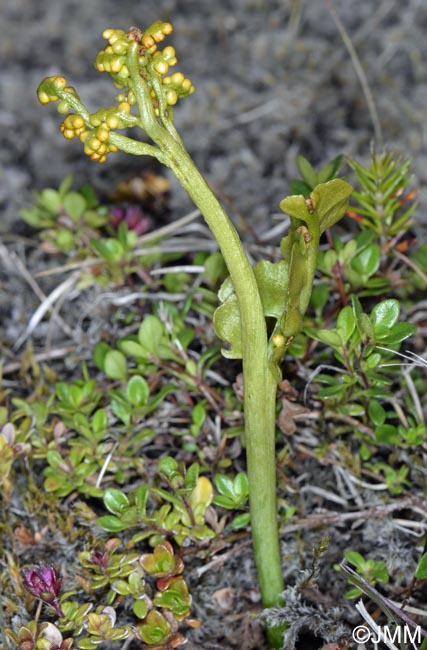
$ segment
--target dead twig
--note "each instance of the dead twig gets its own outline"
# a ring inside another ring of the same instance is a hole
[[[68,347],[53,349],[46,352],[39,353],[33,355],[34,360],[39,363],[51,360],[63,358],[68,356],[76,351],[76,349],[73,345],[73,347]],[[1,371],[2,375],[6,375],[14,373],[20,370],[22,363],[21,361],[15,361],[17,362],[12,362],[4,366]]]
[[[41,303],[32,316],[25,331],[17,339],[13,347],[14,351],[17,351],[32,333],[44,316],[52,307],[58,299],[70,290],[77,282],[80,276],[80,272],[76,272],[55,288],[49,295],[44,297]],[[57,314],[54,316],[66,335],[72,339],[75,339],[75,334],[65,321]],[[32,277],[31,279],[32,283],[36,284]]]
[[[329,1],[326,1],[326,6],[331,16],[334,21],[340,35],[349,55],[363,92],[374,129],[375,138],[378,145],[382,148],[383,140],[382,130],[375,102],[364,70],[361,64],[359,57],[353,44],[341,20]]]
[[[359,510],[352,512],[333,512],[324,510],[320,513],[311,515],[307,517],[285,525],[281,530],[282,534],[292,533],[303,530],[326,526],[332,524],[342,524],[348,522],[371,519],[385,518],[391,513],[395,511],[420,506],[421,499],[411,498],[407,498],[386,505],[382,504]],[[426,519],[426,529],[427,527],[427,511],[423,511]]]
[[[57,288],[47,297],[37,283],[22,261],[15,252],[11,252],[0,242],[0,257],[8,270],[12,273],[19,273],[40,300],[41,304],[34,314],[27,327],[26,331],[19,337],[14,346],[15,351],[21,346],[32,332],[45,313],[50,307],[56,299],[55,292],[61,295],[62,289]],[[73,331],[59,314],[54,314],[53,317],[55,321],[68,337],[73,338]]]

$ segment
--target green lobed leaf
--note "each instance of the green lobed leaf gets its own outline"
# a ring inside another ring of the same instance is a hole
[[[73,407],[78,408],[81,404],[84,398],[84,393],[83,388],[74,384],[69,387],[69,400],[71,404]]]
[[[292,196],[286,197],[281,201],[279,205],[281,210],[292,218],[304,221],[304,222],[309,223],[313,220],[313,217],[309,211],[307,206],[306,199],[301,195],[294,195]]]
[[[298,155],[296,160],[298,169],[304,182],[312,189],[319,183],[317,175],[313,167],[309,161],[304,157],[302,155]]]
[[[196,427],[198,431],[203,424],[205,420],[206,416],[206,410],[203,404],[199,403],[197,404],[196,404],[192,410],[192,422],[195,427]]]
[[[358,239],[350,239],[342,248],[339,253],[339,258],[341,262],[345,263],[351,260],[356,254],[359,247]]]
[[[122,521],[117,517],[113,515],[100,516],[96,521],[96,525],[100,528],[107,531],[112,532],[118,532],[122,531],[126,529],[126,525],[124,525]]]
[[[154,602],[157,606],[171,610],[177,620],[181,620],[187,616],[190,610],[191,600],[191,596],[189,595],[188,588],[182,576],[179,576],[171,579],[167,588],[165,591],[155,593]]]
[[[280,206],[281,210],[288,214],[293,218],[304,221],[309,225],[317,222],[321,233],[338,221],[344,214],[348,207],[348,200],[353,188],[345,181],[341,179],[333,179],[333,180],[317,185],[310,195],[312,202],[312,208],[309,209],[308,201],[302,195],[287,197],[281,201]]]
[[[317,329],[308,327],[303,330],[310,336],[310,337],[332,347],[334,349],[339,350],[342,348],[343,344],[342,338],[339,333],[335,330],[321,329]]]
[[[46,228],[54,226],[54,220],[52,216],[46,212],[39,209],[35,206],[30,209],[24,209],[19,211],[19,215],[24,219],[24,221],[33,227],[38,228]]]
[[[214,498],[214,503],[225,508],[230,509],[242,506],[247,500],[249,488],[247,476],[244,472],[240,472],[233,478],[220,474],[215,475],[214,480],[215,485],[219,493],[221,493]]]
[[[381,344],[390,346],[395,345],[412,335],[416,332],[416,326],[410,323],[399,322],[394,325],[390,330],[384,330],[380,331],[377,335],[378,340],[380,340]]]
[[[107,488],[104,494],[103,498],[104,504],[108,510],[112,513],[116,515],[121,515],[130,505],[129,499],[127,497],[123,492],[115,488]]]
[[[156,357],[159,357],[160,344],[165,332],[164,325],[156,315],[149,315],[144,318],[138,332],[138,339],[142,347],[150,354]]]
[[[105,225],[108,223],[108,219],[106,215],[99,209],[97,210],[86,210],[83,216],[84,224],[89,227],[95,229]]]
[[[129,338],[123,338],[118,341],[117,346],[124,354],[128,356],[132,356],[138,359],[145,359],[148,357],[148,353],[145,347],[133,339]]]
[[[365,558],[358,552],[350,550],[346,550],[344,554],[345,559],[352,564],[362,573],[366,563]]]
[[[397,427],[390,424],[383,424],[375,428],[375,434],[377,442],[385,444],[397,444],[400,438]]]
[[[169,542],[165,542],[156,545],[154,549],[153,553],[147,553],[140,556],[140,563],[145,572],[154,577],[159,578],[172,576],[178,571],[182,565],[182,561],[175,557],[173,549]]]
[[[427,579],[427,553],[425,553],[421,558],[417,566],[414,574],[417,579],[421,579],[423,580]]]
[[[104,238],[102,239],[92,239],[91,244],[98,254],[108,262],[113,263],[118,263],[122,258],[124,254],[124,250],[123,246],[117,239],[111,238]]]
[[[362,334],[371,341],[376,341],[375,331],[370,318],[366,313],[362,313],[360,317],[360,327]]]
[[[277,318],[281,318],[286,306],[286,294],[288,282],[288,262],[284,261],[273,263],[263,260],[256,264],[254,268],[254,272],[261,298],[265,315]]]
[[[211,504],[214,492],[211,481],[205,476],[201,476],[197,480],[188,500],[194,516],[196,523],[203,523],[207,507]]]
[[[57,396],[59,400],[65,404],[69,404],[71,403],[70,392],[71,386],[68,384],[64,382],[58,382],[55,386],[55,391]]]
[[[125,381],[128,373],[127,364],[126,358],[123,353],[118,350],[111,350],[106,353],[104,360],[104,371],[107,376],[112,379],[117,379],[121,381]]]
[[[368,405],[368,414],[373,425],[378,426],[383,425],[386,417],[386,412],[382,405],[377,401],[371,400]]]
[[[198,479],[199,479],[200,467],[198,463],[192,463],[186,471],[184,485],[186,489],[193,490],[196,486]]]
[[[184,327],[184,328],[180,330],[177,336],[177,338],[181,344],[184,350],[186,350],[194,338],[195,336],[194,328],[190,327]]]
[[[99,644],[99,640],[98,638],[94,639],[91,637],[86,637],[79,640],[78,645],[79,649],[84,650],[93,650],[95,647],[96,649]]]
[[[58,191],[61,197],[65,197],[71,188],[73,179],[73,175],[70,173],[71,174],[67,174],[61,183],[58,189]]]
[[[137,509],[138,515],[140,518],[144,518],[146,515],[146,506],[149,494],[149,490],[148,485],[144,485],[139,486],[135,491],[134,494],[135,505]]]
[[[341,167],[344,157],[341,153],[329,163],[320,170],[317,174],[317,181],[320,185],[320,183],[324,183],[334,178],[335,178]]]
[[[98,199],[95,191],[93,187],[86,183],[79,188],[79,192],[84,198],[86,202],[87,208],[91,210],[98,207]],[[105,211],[106,214],[108,214],[108,209],[105,205],[101,209]],[[60,191],[62,191],[63,184],[61,184]],[[66,191],[72,186],[70,184]]]
[[[353,189],[347,182],[341,179],[334,179],[319,185],[313,190],[311,195],[314,205],[314,210],[319,221],[320,231],[322,233],[333,225],[343,217],[348,207],[348,201]]]
[[[346,393],[347,389],[346,385],[338,384],[340,385],[331,386],[327,388],[323,388],[319,391],[318,395],[320,399],[332,397],[340,397]]]
[[[129,584],[125,580],[117,579],[119,580],[114,580],[111,584],[111,589],[115,592],[119,594],[119,595],[126,596],[131,592]]]
[[[115,394],[111,401],[111,409],[114,415],[126,425],[130,424],[132,413],[132,408],[131,404],[124,400],[121,395]]]
[[[161,644],[168,639],[172,631],[167,619],[158,611],[153,609],[149,611],[145,620],[142,624],[137,627],[138,635],[144,643],[149,644],[147,645]]]
[[[100,342],[95,346],[94,355],[94,361],[96,365],[100,370],[104,371],[105,358],[108,352],[111,351],[111,347],[105,342]]]
[[[135,406],[145,405],[147,403],[149,395],[149,388],[147,383],[145,379],[138,375],[134,375],[129,381],[126,387],[125,393],[130,403]]]
[[[63,207],[74,223],[77,223],[83,214],[87,207],[86,202],[83,196],[79,192],[71,191],[66,194],[66,195],[63,201]]]
[[[230,523],[231,527],[236,530],[238,530],[244,528],[249,525],[250,521],[250,513],[242,513],[240,514],[235,516]]]
[[[96,411],[92,417],[92,429],[95,434],[100,433],[107,429],[108,424],[108,420],[107,415],[105,409],[100,408]]]
[[[370,318],[372,324],[375,332],[384,328],[392,328],[398,320],[400,309],[399,301],[395,299],[387,299],[376,305],[371,311]]]
[[[138,521],[138,512],[137,507],[133,505],[123,510],[120,516],[122,522],[127,528],[132,527],[137,525]]]
[[[240,313],[237,298],[233,292],[225,300],[215,311],[213,317],[213,324],[216,334],[222,341],[226,341],[230,347],[220,350],[225,358],[242,359],[242,353],[241,324]]]
[[[136,617],[142,620],[143,619],[147,616],[148,611],[148,607],[147,603],[145,599],[137,599],[139,600],[135,600],[132,606],[132,610]]]
[[[352,308],[349,306],[345,306],[340,312],[337,319],[337,326],[336,330],[341,338],[343,343],[348,341],[352,335],[356,326],[355,320]]]
[[[46,459],[50,466],[53,468],[66,473],[70,470],[70,464],[66,461],[63,458],[59,452],[55,450],[51,449],[46,453]]]
[[[289,345],[287,347],[288,354],[294,358],[301,359],[305,357],[307,352],[308,346],[308,341],[307,337],[302,334],[298,334],[300,335],[296,335]]]
[[[336,250],[330,249],[325,252],[319,251],[318,256],[318,268],[320,272],[332,276],[333,274],[333,270],[338,260],[338,255]],[[323,286],[322,284],[318,286]]]
[[[375,244],[371,244],[359,252],[351,261],[351,266],[352,270],[367,279],[377,271],[380,264],[381,254],[379,246]]]
[[[66,252],[70,252],[75,245],[76,237],[72,232],[65,228],[56,228],[55,236],[56,240],[56,245],[61,251]]]
[[[242,358],[241,322],[239,306],[230,278],[226,278],[218,293],[218,297],[223,304],[216,309],[213,318],[214,328],[218,337],[229,344],[228,348],[222,349],[223,356],[230,358]],[[280,318],[285,310],[286,302],[286,293],[288,281],[288,262],[284,261],[273,263],[266,261],[261,261],[254,268],[254,272],[262,302],[265,316]]]
[[[158,463],[158,473],[162,474],[170,480],[176,476],[180,472],[178,470],[179,466],[178,462],[173,458],[169,456],[167,456],[160,459]]]
[[[228,298],[234,294],[234,289],[230,276],[228,276],[221,285],[218,291],[218,298],[221,303],[225,302]]]
[[[216,495],[213,500],[213,503],[225,509],[234,509],[235,507],[234,499],[227,496],[221,495]]]
[[[327,303],[329,299],[330,293],[328,286],[325,284],[320,284],[315,286],[314,286],[312,291],[311,298],[311,303],[315,310],[321,312],[323,308]]]
[[[247,497],[249,493],[249,484],[247,474],[244,472],[239,472],[236,476],[233,482],[233,487],[235,496],[239,499],[242,499]]]
[[[302,195],[306,198],[308,198],[312,189],[308,184],[303,181],[298,179],[291,180],[289,185],[291,194],[294,195]]]
[[[208,280],[214,286],[218,284],[227,274],[227,268],[223,257],[221,253],[216,252],[209,255],[204,261],[204,265],[205,269],[203,274]]]
[[[46,188],[38,194],[38,203],[44,207],[53,214],[57,214],[60,210],[62,202],[62,198],[61,194],[57,191],[50,188]]]
[[[351,298],[352,303],[352,307],[355,319],[356,327],[358,331],[361,338],[364,338],[364,336],[368,336],[368,338],[374,338],[374,332],[372,324],[367,314],[364,314],[360,300],[356,296],[352,295]]]
[[[365,362],[367,368],[370,369],[376,368],[382,360],[382,358],[381,354],[375,352],[364,358],[364,364]]]
[[[234,498],[233,479],[230,477],[223,474],[216,474],[214,477],[214,482],[215,486],[220,494],[229,498],[232,499]]]

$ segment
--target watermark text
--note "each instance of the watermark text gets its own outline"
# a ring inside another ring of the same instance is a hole
[[[379,643],[389,643],[398,646],[403,643],[410,644],[415,650],[422,641],[421,626],[410,627],[406,625],[393,627],[389,626],[376,626],[375,631],[364,625],[359,625],[353,629],[352,636],[353,640],[359,644],[367,644],[372,643],[375,649]]]

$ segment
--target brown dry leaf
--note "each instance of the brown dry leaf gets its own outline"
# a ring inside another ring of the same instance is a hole
[[[20,526],[14,529],[14,534],[15,538],[18,542],[24,546],[37,545],[38,543],[35,538],[33,532],[24,526]]]
[[[298,395],[298,391],[293,387],[289,380],[285,379],[283,379],[278,385],[278,389],[284,395],[293,401],[297,399]]]
[[[286,434],[291,435],[298,429],[294,419],[301,415],[308,415],[311,411],[310,409],[300,404],[292,402],[285,397],[282,397],[282,407],[278,419],[278,425],[281,431]]]
[[[37,545],[42,543],[49,529],[49,526],[44,526],[42,530],[34,533],[29,529],[24,526],[20,526],[14,529],[14,534],[15,538],[18,542],[24,546]]]
[[[220,610],[225,611],[231,611],[233,608],[234,599],[236,594],[235,590],[231,588],[222,588],[213,593],[211,597],[214,602]]]
[[[170,181],[163,176],[152,173],[145,173],[144,175],[132,177],[129,181],[120,183],[117,188],[112,198],[116,201],[143,201],[149,198],[160,198],[170,190]]]
[[[197,629],[201,627],[201,621],[200,621],[196,619],[186,619],[185,624],[186,622],[186,625],[194,629]]]
[[[54,420],[53,436],[55,441],[58,445],[62,442],[64,442],[66,438],[65,435],[67,432],[67,428],[63,421],[59,420]]]
[[[235,393],[239,400],[243,401],[244,396],[243,393],[243,374],[239,373],[237,376],[235,381],[232,386]]]

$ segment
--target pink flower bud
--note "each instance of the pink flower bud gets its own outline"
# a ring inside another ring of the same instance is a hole
[[[110,222],[114,228],[118,228],[119,224],[125,220],[128,230],[133,230],[139,236],[149,231],[152,227],[153,223],[151,218],[143,212],[139,205],[128,205],[126,206],[117,206],[113,207],[110,213]]]
[[[102,553],[101,551],[96,550],[92,552],[90,557],[90,561],[94,564],[98,566],[101,572],[105,575],[109,560],[108,554],[106,551]]]
[[[64,616],[58,600],[61,588],[62,580],[57,569],[43,563],[39,565],[22,572],[23,581],[23,585],[26,590],[35,597],[52,606],[60,617]]]

